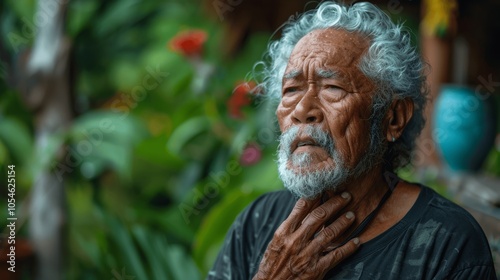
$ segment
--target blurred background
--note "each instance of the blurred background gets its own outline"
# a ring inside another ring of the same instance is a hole
[[[0,154],[1,176],[0,225],[7,224],[15,217],[15,230],[1,226],[0,279],[204,279],[213,262],[227,230],[238,213],[259,195],[282,188],[275,163],[276,139],[279,133],[274,114],[275,106],[257,86],[260,77],[252,75],[270,40],[280,38],[278,27],[318,4],[310,1],[216,0],[110,0],[8,0],[0,2]],[[432,67],[428,78],[433,100],[427,111],[427,127],[419,140],[412,164],[398,172],[403,178],[427,184],[470,211],[482,225],[489,240],[496,263],[500,263],[500,119],[498,94],[500,86],[500,23],[493,18],[500,10],[498,1],[407,1],[372,1],[408,29],[414,43]],[[10,272],[8,236],[15,234],[15,273]],[[15,178],[15,188],[8,184],[8,178]],[[14,207],[7,202],[13,198]]]

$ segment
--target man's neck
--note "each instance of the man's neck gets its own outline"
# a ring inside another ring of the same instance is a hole
[[[342,191],[346,191],[351,194],[352,198],[351,202],[342,210],[342,214],[351,211],[355,214],[355,222],[351,227],[344,235],[341,239],[346,237],[377,207],[385,193],[389,190],[388,184],[384,178],[383,172],[383,168],[380,166],[357,178],[353,178],[347,182]],[[333,194],[330,192],[326,194],[330,197]],[[331,221],[335,220],[338,216],[334,217],[333,216]]]

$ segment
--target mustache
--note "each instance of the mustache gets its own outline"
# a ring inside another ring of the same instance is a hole
[[[315,143],[315,145],[324,148],[333,158],[334,154],[334,142],[331,136],[318,125],[307,125],[301,129],[296,126],[290,128],[280,135],[279,142],[279,147],[281,151],[286,153],[287,156],[290,156],[292,152],[293,144],[302,138],[303,139],[312,139]]]

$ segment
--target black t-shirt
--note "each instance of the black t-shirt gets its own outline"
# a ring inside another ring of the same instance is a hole
[[[441,196],[428,187],[423,186],[419,196],[414,205],[402,220],[380,235],[365,243],[351,256],[328,273],[324,279],[384,279],[496,279],[491,254],[488,243],[481,228],[470,214],[460,207]],[[263,195],[246,208],[235,220],[226,237],[223,246],[207,279],[230,279],[234,280],[251,279],[256,273],[263,255],[276,229],[288,216],[294,206],[297,199],[288,191],[284,190]]]

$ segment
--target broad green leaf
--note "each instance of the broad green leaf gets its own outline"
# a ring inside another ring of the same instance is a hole
[[[168,141],[167,144],[168,149],[173,153],[177,155],[182,155],[182,148],[191,140],[196,136],[208,130],[210,126],[209,120],[205,117],[195,117],[188,120],[182,124],[173,132]]]
[[[109,35],[113,32],[120,30],[126,30],[126,28],[132,25],[140,19],[143,15],[139,5],[140,1],[138,0],[124,0],[120,1],[116,1],[111,3],[105,13],[101,15],[99,19],[96,23],[96,27],[97,33],[100,37],[104,37]]]
[[[94,146],[89,154],[82,155],[77,152],[73,152],[73,156],[79,157],[81,161],[80,167],[80,171],[85,178],[90,179],[94,179],[107,169],[114,170],[124,179],[130,179],[131,159],[131,152],[127,147],[123,147],[112,143],[103,142],[97,146]],[[71,150],[76,151],[74,147]]]
[[[101,261],[101,256],[100,252],[101,248],[99,248],[97,243],[93,240],[87,240],[83,237],[81,232],[74,231],[73,233],[72,231],[72,239],[77,243],[73,245],[77,245],[78,249],[81,250],[79,253],[85,256],[87,260],[88,260],[95,266],[99,266],[102,260]]]
[[[181,202],[188,192],[192,190],[192,189],[200,179],[203,173],[203,165],[193,160],[190,164],[186,165],[184,169],[179,173],[181,173],[179,177],[178,182],[173,190],[173,199],[178,202]]]
[[[136,144],[146,136],[147,132],[142,123],[137,120],[134,116],[126,112],[115,113],[108,111],[92,111],[81,116],[75,120],[70,130],[70,135],[75,141],[86,140],[90,141],[92,145],[97,145],[102,142],[109,142],[130,145]]]
[[[232,141],[231,144],[230,150],[232,154],[235,154],[243,150],[244,147],[250,137],[252,133],[252,130],[250,126],[242,126],[237,132]]]
[[[165,251],[166,259],[168,260],[171,271],[174,280],[178,280],[191,279],[195,280],[197,279],[201,279],[196,266],[193,261],[184,251],[180,246],[174,245],[170,245],[168,250]]]
[[[243,179],[246,188],[250,188],[257,191],[266,192],[281,189],[283,185],[281,180],[279,179],[278,170],[276,163],[271,155],[267,155],[263,154],[263,156],[260,161],[256,164],[251,166],[244,167],[243,175]]]
[[[164,84],[166,89],[165,93],[177,98],[181,96],[181,94],[187,94],[190,85],[193,79],[193,73],[191,69],[185,67],[181,67],[176,69],[175,75],[173,74],[168,77],[168,82]],[[188,97],[193,98],[193,95]],[[180,63],[186,63],[185,61]]]
[[[164,213],[164,218],[160,219],[162,220],[164,226],[170,234],[183,242],[187,244],[191,243],[195,236],[195,233],[193,229],[191,229],[182,216],[179,208],[180,204],[167,209]]]
[[[136,151],[138,157],[142,158],[152,163],[156,164],[160,164],[170,169],[176,169],[183,166],[184,162],[178,155],[175,155],[170,152],[164,144],[168,141],[164,135],[160,135],[160,136],[148,138],[138,144]]]
[[[155,244],[154,242],[157,237],[153,234],[149,232],[142,226],[136,225],[132,227],[132,232],[135,238],[142,249],[142,251],[146,256],[149,267],[149,271],[151,271],[152,279],[168,279],[169,277],[166,267],[169,265],[167,260],[160,258],[161,256],[157,253],[163,250],[168,250],[167,244]]]
[[[22,164],[26,164],[30,159],[33,155],[33,141],[25,125],[15,119],[9,118],[4,118],[0,120],[0,138],[9,151],[9,154],[11,154],[12,158]]]
[[[484,164],[483,164],[485,172],[488,173],[493,176],[497,176],[500,177],[500,150],[495,148],[493,148],[487,157]]]
[[[76,120],[70,131],[71,142],[72,146],[70,150],[75,158],[81,162],[80,167],[83,175],[87,178],[93,178],[97,176],[107,168],[117,171],[121,178],[130,179],[132,160],[132,153],[137,143],[146,136],[146,131],[135,118],[130,115],[124,117],[117,114],[106,112],[92,112],[85,115]]]
[[[216,255],[221,245],[228,230],[238,214],[250,203],[263,193],[259,192],[244,192],[239,188],[237,188],[226,194],[224,198],[218,204],[214,206],[206,216],[202,225],[201,226],[195,239],[194,253],[194,258],[203,273],[207,273],[215,260]]]
[[[137,86],[141,86],[141,75],[143,76],[147,75],[142,73],[144,71],[131,59],[126,60],[119,60],[111,66],[110,77],[112,81],[115,88],[125,94],[131,95],[132,89]]]
[[[33,20],[33,16],[35,12],[36,8],[36,3],[39,1],[31,0],[7,0],[6,2],[9,7],[14,11],[19,18],[23,21],[24,25],[31,29],[32,28],[36,28]],[[25,35],[25,36],[30,34],[22,34]]]
[[[103,213],[105,217],[106,223],[108,224],[111,236],[113,241],[117,246],[126,264],[120,264],[126,266],[124,267],[132,270],[132,274],[140,280],[145,279],[143,280],[149,279],[146,274],[146,270],[141,261],[141,257],[133,241],[133,239],[126,227],[121,224],[120,221],[106,213]]]
[[[91,23],[99,6],[99,2],[96,0],[85,0],[81,1],[73,1],[69,2],[67,21],[67,25],[66,27],[68,32],[72,37],[76,37],[81,30],[85,28],[87,24]]]
[[[0,166],[2,166],[2,167],[7,165],[9,158],[8,152],[7,149],[3,143],[1,139],[0,140]]]

